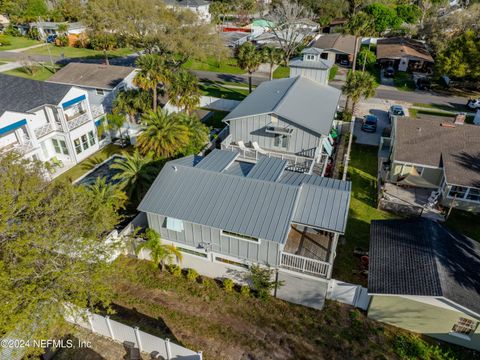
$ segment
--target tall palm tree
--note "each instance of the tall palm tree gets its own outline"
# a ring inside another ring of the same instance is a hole
[[[252,88],[252,74],[258,69],[262,62],[262,56],[261,52],[257,50],[256,46],[250,42],[246,42],[240,46],[237,50],[236,57],[239,67],[248,72],[249,84],[249,91],[251,94]]]
[[[122,128],[125,122],[125,115],[120,113],[114,113],[110,114],[107,114],[107,124],[106,126],[108,130],[112,130],[120,132],[119,133],[119,134],[121,145],[123,148],[125,146],[125,142],[123,136]]]
[[[273,78],[273,66],[282,63],[284,56],[283,57],[283,52],[281,49],[273,47],[274,46],[268,46],[262,49],[262,61],[269,64],[269,77],[271,81]]]
[[[167,88],[171,75],[164,58],[157,54],[146,54],[138,58],[136,64],[140,70],[136,75],[133,81],[133,84],[144,90],[152,92],[153,99],[152,106],[153,110],[156,111],[158,102],[158,93],[157,88],[161,82]]]
[[[352,102],[351,111],[352,115],[354,112],[357,104],[361,97],[363,97],[366,99],[375,95],[375,90],[378,85],[374,76],[367,72],[357,72],[349,71],[345,84],[342,88],[342,92],[347,96],[347,100],[345,108],[348,111],[350,101]]]
[[[125,203],[127,202],[128,198],[125,192],[121,190],[119,186],[107,182],[105,177],[97,177],[95,182],[93,184],[87,185],[87,189],[94,197],[102,203],[108,205],[116,211],[121,209],[125,209]]]
[[[171,264],[175,258],[179,262],[183,261],[183,256],[181,252],[173,245],[163,244],[160,236],[156,231],[150,228],[147,228],[144,235],[145,242],[141,243],[136,247],[135,251],[137,255],[144,249],[149,250],[151,259],[155,267],[160,267],[160,270],[163,270],[165,264]]]
[[[135,123],[138,114],[148,111],[151,107],[152,100],[151,99],[150,93],[136,89],[135,90],[131,89],[133,90],[122,91],[118,94],[113,104],[113,113],[121,113],[127,115],[130,123]]]
[[[156,111],[150,111],[143,116],[142,120],[147,127],[145,131],[140,134],[137,140],[137,144],[140,150],[143,154],[152,153],[156,158],[165,157],[170,157],[179,153],[188,146],[190,138],[190,131],[187,126],[177,121],[174,114],[168,114],[160,108]]]
[[[345,34],[349,34],[354,36],[355,41],[354,46],[354,51],[352,67],[352,72],[355,72],[358,48],[358,44],[361,37],[374,35],[374,21],[372,17],[368,14],[362,11],[352,15],[344,26],[343,31]]]
[[[181,70],[173,76],[169,87],[167,90],[169,101],[175,106],[182,109],[189,114],[200,104],[200,91],[197,77],[186,70]]]
[[[196,154],[208,143],[209,137],[209,128],[205,125],[195,116],[189,115],[185,113],[177,113],[175,116],[177,121],[182,124],[186,126],[189,130],[189,144],[185,150],[184,155]]]
[[[122,154],[123,158],[115,160],[115,162],[110,166],[111,168],[120,171],[112,177],[115,180],[120,180],[119,184],[126,192],[130,200],[135,203],[141,199],[148,189],[154,180],[157,174],[157,170],[152,162],[154,157],[150,154],[143,156],[136,149],[131,155],[125,152]]]

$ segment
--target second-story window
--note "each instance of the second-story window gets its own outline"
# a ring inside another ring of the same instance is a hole
[[[81,142],[80,144],[80,139],[78,138],[74,140],[74,144],[75,148],[77,154],[80,154],[82,151]]]
[[[306,60],[310,61],[315,60],[315,55],[307,54],[306,56]]]
[[[105,93],[103,89],[96,89],[96,94],[98,95],[102,95],[102,97]]]
[[[87,150],[89,146],[87,138],[87,135],[82,135],[81,138],[83,149],[83,150]]]
[[[93,131],[89,131],[88,134],[89,142],[90,146],[93,146],[95,143],[95,136]]]
[[[277,147],[288,148],[288,136],[284,135],[275,135],[274,142],[274,146]]]

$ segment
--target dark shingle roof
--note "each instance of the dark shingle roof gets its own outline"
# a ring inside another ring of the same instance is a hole
[[[395,153],[394,160],[399,161],[445,168],[445,172],[448,183],[466,186],[480,187],[480,126],[466,124],[450,126],[442,126],[445,121],[433,119],[425,119],[419,120],[407,118],[397,118],[395,122]]]
[[[49,82],[94,88],[104,89],[109,90],[113,89],[130,74],[135,70],[135,68],[119,66],[82,63],[75,63],[71,62],[51,77],[48,81]]]
[[[329,51],[335,51],[346,54],[353,54],[355,49],[355,36],[338,33],[332,34],[325,34],[319,37],[317,41],[314,43],[313,47],[324,50]],[[361,46],[357,45],[357,52],[360,47]],[[360,43],[361,39],[357,39],[358,43]]]
[[[57,105],[65,96],[71,88],[71,86],[50,83],[26,79],[19,77],[0,74],[0,115],[7,111],[22,112],[26,112],[46,104]]]
[[[480,243],[466,237],[450,231],[434,221],[422,218],[372,221],[371,225],[370,254],[368,285],[369,294],[384,294],[430,296],[441,296],[480,314],[480,276],[478,270],[480,266]]]
[[[430,62],[434,62],[432,57],[425,44],[419,41],[414,40],[402,37],[397,37],[393,38],[379,39],[377,43],[376,51],[378,59],[398,59],[408,57],[417,60],[422,60]]]

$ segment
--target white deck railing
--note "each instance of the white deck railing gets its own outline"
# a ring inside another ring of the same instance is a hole
[[[75,117],[72,119],[67,121],[68,129],[71,130],[72,130],[90,121],[91,121],[90,115],[89,115],[88,112],[85,113]]]
[[[305,257],[283,252],[281,252],[280,262],[280,266],[297,271],[315,275],[316,276],[327,277],[329,270],[331,265],[326,262]]]
[[[34,129],[34,132],[37,138],[38,139],[52,132],[56,129],[56,127],[55,125],[51,123],[48,123],[38,128]]]

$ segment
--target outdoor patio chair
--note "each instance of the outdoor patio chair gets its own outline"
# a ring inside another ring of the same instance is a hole
[[[248,150],[243,141],[238,141],[237,143],[240,149],[244,151]]]
[[[51,159],[51,163],[55,166],[58,166],[59,168],[63,168],[64,166],[63,162],[56,157],[54,157]]]
[[[259,146],[257,142],[252,142],[252,145],[254,149],[255,150],[259,153],[265,155],[269,154],[268,153],[268,152],[259,147]]]

